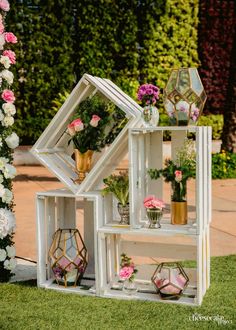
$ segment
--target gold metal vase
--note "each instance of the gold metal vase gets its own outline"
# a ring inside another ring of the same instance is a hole
[[[172,201],[171,204],[171,223],[174,225],[183,225],[187,224],[187,201],[179,202]]]
[[[87,173],[90,171],[91,167],[93,152],[92,150],[88,150],[84,153],[82,153],[77,149],[74,150],[75,157],[76,173],[78,174],[78,178],[76,181],[77,183],[81,183],[85,178]]]

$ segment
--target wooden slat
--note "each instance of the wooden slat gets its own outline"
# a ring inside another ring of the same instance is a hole
[[[45,269],[47,261],[46,258],[46,244],[44,244],[46,226],[45,221],[45,200],[42,196],[38,196],[36,200],[36,225],[37,231],[36,230],[37,235],[36,237],[37,243],[37,255],[38,253],[37,262],[37,282],[38,286],[39,286],[46,281],[46,273]]]

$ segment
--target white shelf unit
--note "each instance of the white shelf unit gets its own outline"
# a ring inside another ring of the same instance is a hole
[[[39,287],[69,292],[73,292],[88,295],[99,295],[98,278],[98,267],[96,254],[97,252],[97,220],[94,220],[101,214],[102,210],[100,210],[101,204],[101,198],[100,194],[96,192],[84,193],[76,196],[67,189],[59,189],[50,191],[37,193],[36,200],[37,240],[38,259],[37,266],[37,283]],[[80,286],[74,287],[64,287],[55,283],[48,259],[48,254],[49,248],[52,242],[52,236],[59,227],[61,229],[78,228],[80,231],[88,251],[88,265]],[[81,221],[83,216],[85,221]]]
[[[184,304],[191,305],[200,305],[204,295],[210,283],[209,280],[209,231],[205,231],[200,235],[187,236],[178,234],[172,231],[172,235],[158,235],[159,232],[152,229],[145,230],[141,230],[105,228],[100,228],[98,235],[98,245],[99,279],[100,295],[109,298],[147,300],[159,302]],[[196,262],[196,266],[193,268],[184,267],[190,281],[185,291],[179,300],[162,300],[156,292],[155,288],[151,281],[151,278],[157,266],[157,262],[164,261],[162,260],[181,261],[192,260]],[[133,295],[128,295],[122,291],[122,283],[119,279],[119,266],[121,253],[125,253],[135,261],[138,272],[135,276],[135,281],[138,288],[137,294]]]
[[[188,223],[185,227],[187,231],[196,234],[201,233],[209,224],[211,217],[211,127],[166,127],[144,128],[135,128],[129,130],[129,144],[130,198],[130,223],[132,228],[137,228],[143,226],[147,223],[146,211],[143,205],[144,198],[148,195],[154,195],[165,200],[163,185],[163,179],[151,180],[147,172],[151,168],[162,169],[164,164],[163,141],[163,135],[164,131],[169,131],[171,135],[171,159],[175,159],[176,152],[183,144],[189,132],[195,135],[196,158],[196,177],[194,190],[195,192],[195,199],[190,207],[196,211],[192,213],[189,207],[188,214],[191,214],[191,218],[188,219]],[[173,227],[170,223],[170,207],[168,207],[164,214],[162,221],[161,221],[163,229]],[[170,198],[170,191],[167,198]]]
[[[155,128],[130,128],[129,133],[129,164],[130,192],[130,226],[119,226],[117,221],[116,204],[111,196],[104,197],[104,218],[99,218],[98,246],[99,280],[100,294],[104,297],[109,297],[127,299],[138,299],[194,305],[200,305],[206,291],[210,284],[210,258],[209,225],[211,218],[211,127],[157,127]],[[149,229],[147,223],[143,201],[147,195],[153,194],[160,198],[164,198],[163,179],[151,180],[146,172],[150,168],[162,168],[164,163],[163,142],[163,134],[165,130],[171,133],[171,159],[175,158],[177,149],[182,146],[188,133],[194,134],[196,149],[196,177],[194,189],[195,196],[187,213],[195,213],[188,220],[188,225],[171,225],[170,220],[170,211],[166,211],[162,220],[160,229]],[[156,266],[139,264],[141,279],[137,274],[137,284],[140,291],[134,296],[130,296],[123,293],[122,286],[118,278],[120,258],[121,253],[127,253],[128,256],[136,258],[160,258],[156,260],[195,260],[197,266],[193,269],[186,269],[190,278],[190,282],[183,296],[176,301],[161,300],[150,280]],[[155,240],[162,240],[156,243]]]

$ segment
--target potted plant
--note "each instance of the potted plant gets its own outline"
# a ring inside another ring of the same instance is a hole
[[[106,186],[104,187],[102,191],[103,195],[105,195],[109,193],[111,193],[115,196],[118,201],[118,211],[121,217],[120,225],[121,224],[129,224],[129,180],[128,173],[129,172],[125,171],[121,172],[117,175],[113,174],[103,180]]]
[[[149,228],[153,229],[160,228],[161,228],[160,221],[163,215],[163,208],[165,207],[165,203],[160,199],[156,198],[154,195],[150,195],[146,197],[143,202],[144,206],[146,209],[147,216],[149,221]]]
[[[78,173],[78,178],[77,182],[80,183],[84,180],[86,174],[91,168],[92,157],[94,152],[98,152],[108,144],[112,143],[122,128],[122,120],[119,109],[113,104],[103,99],[97,95],[92,96],[94,97],[89,97],[80,103],[77,108],[71,122],[67,125],[67,132],[71,137],[68,143],[73,142],[75,149],[76,172]],[[117,116],[120,118],[117,120]]]
[[[182,148],[177,151],[175,160],[166,159],[166,160],[164,169],[149,169],[148,173],[152,179],[157,179],[163,177],[166,182],[171,182],[172,193],[171,198],[171,224],[186,224],[187,222],[187,180],[191,178],[195,177],[196,167],[196,156],[194,148],[193,141],[186,139],[184,143]]]
[[[150,127],[154,126],[154,127],[158,125],[159,119],[159,114],[158,110],[155,105],[157,101],[159,98],[159,92],[160,92],[159,88],[151,84],[144,84],[139,87],[137,95],[138,100],[141,104],[143,107],[143,111],[142,115],[144,122],[145,126],[150,126]]]
[[[122,253],[121,256],[120,268],[119,275],[120,279],[124,281],[123,286],[123,291],[129,295],[134,294],[136,293],[138,289],[134,281],[135,277],[135,275],[138,271],[135,267],[135,266],[131,258],[129,257],[124,253]]]

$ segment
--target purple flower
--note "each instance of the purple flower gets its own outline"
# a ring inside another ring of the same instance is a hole
[[[139,87],[137,96],[138,100],[142,102],[144,106],[145,105],[150,104],[155,104],[156,102],[159,98],[159,88],[151,84],[144,84]]]

